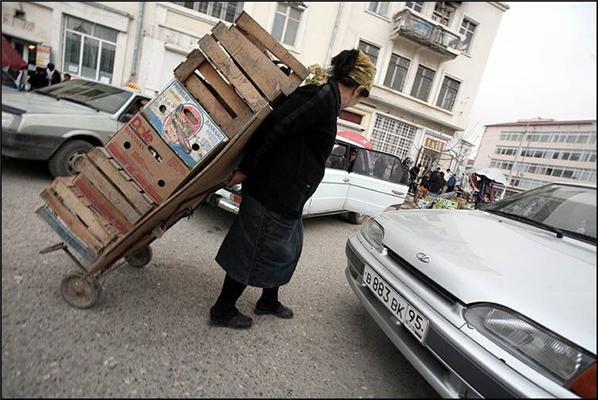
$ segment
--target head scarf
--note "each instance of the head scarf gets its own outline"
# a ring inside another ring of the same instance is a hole
[[[369,91],[371,91],[376,70],[375,66],[370,59],[362,50],[358,50],[358,55],[356,63],[349,75],[357,83]],[[314,75],[305,80],[307,84],[314,84],[320,86],[326,83],[334,71],[332,66],[325,69],[321,66],[317,64],[314,64],[308,67],[309,72]]]

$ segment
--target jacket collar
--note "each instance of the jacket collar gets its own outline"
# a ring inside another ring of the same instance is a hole
[[[328,80],[328,84],[330,84],[333,90],[336,102],[337,118],[340,114],[341,108],[341,101],[340,92],[338,87],[338,83],[333,79],[332,78]]]

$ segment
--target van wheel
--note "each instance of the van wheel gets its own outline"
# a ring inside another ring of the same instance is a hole
[[[358,225],[363,223],[367,217],[367,215],[353,212],[349,212],[348,214],[348,218],[351,223],[354,224]]]
[[[77,139],[73,139],[66,142],[49,158],[49,170],[54,177],[63,176],[70,176],[78,174],[80,170],[79,162],[87,152],[93,148],[93,145],[86,141]]]

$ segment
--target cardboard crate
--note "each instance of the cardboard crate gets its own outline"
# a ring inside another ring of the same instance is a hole
[[[41,194],[48,206],[40,208],[39,213],[69,245],[98,258],[90,272],[104,271],[133,248],[150,243],[180,218],[196,207],[225,180],[236,166],[251,136],[279,101],[298,87],[308,73],[307,69],[268,33],[243,12],[230,29],[221,23],[199,41],[199,49],[193,50],[174,71],[175,79],[154,101],[113,136],[106,146],[108,156],[101,157],[94,149],[83,161],[84,170],[72,190],[80,194],[75,195],[90,211],[73,211],[62,199],[54,183]],[[213,122],[211,133],[216,139],[203,147],[211,150],[191,160],[175,145],[183,143],[188,151],[194,144],[203,145],[193,141],[193,133],[200,121],[205,121]],[[102,228],[111,230],[111,235],[96,235]],[[117,188],[117,192],[111,192],[103,178]],[[275,63],[285,64],[288,74],[283,73]],[[131,179],[140,187],[131,189]],[[148,123],[144,115],[153,120]],[[119,192],[127,202],[118,197]],[[219,144],[213,144],[225,136]],[[123,239],[114,241],[115,236]]]
[[[166,88],[144,107],[142,113],[164,140],[186,164],[190,168],[194,168],[203,161],[209,159],[210,155],[223,147],[228,138],[205,110],[185,88],[178,80],[175,79],[168,84]]]
[[[73,184],[74,177],[60,177],[55,179],[50,186],[42,191],[41,195],[50,210],[62,223],[70,235],[76,236],[85,246],[86,251],[95,256],[101,254],[105,248],[117,240],[119,232],[101,213]],[[51,225],[62,237],[63,235],[56,227]]]
[[[116,186],[138,213],[142,215],[146,214],[154,208],[156,204],[129,175],[117,161],[110,154],[104,147],[95,147],[85,155],[105,177]]]
[[[138,113],[109,140],[105,147],[112,156],[156,203],[160,204],[171,195],[188,175],[190,170],[145,119],[142,114]]]

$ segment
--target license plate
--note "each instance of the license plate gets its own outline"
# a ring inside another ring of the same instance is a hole
[[[395,317],[422,343],[425,338],[429,325],[429,321],[415,308],[406,301],[383,279],[370,267],[366,265],[364,270],[362,283],[367,286]]]

